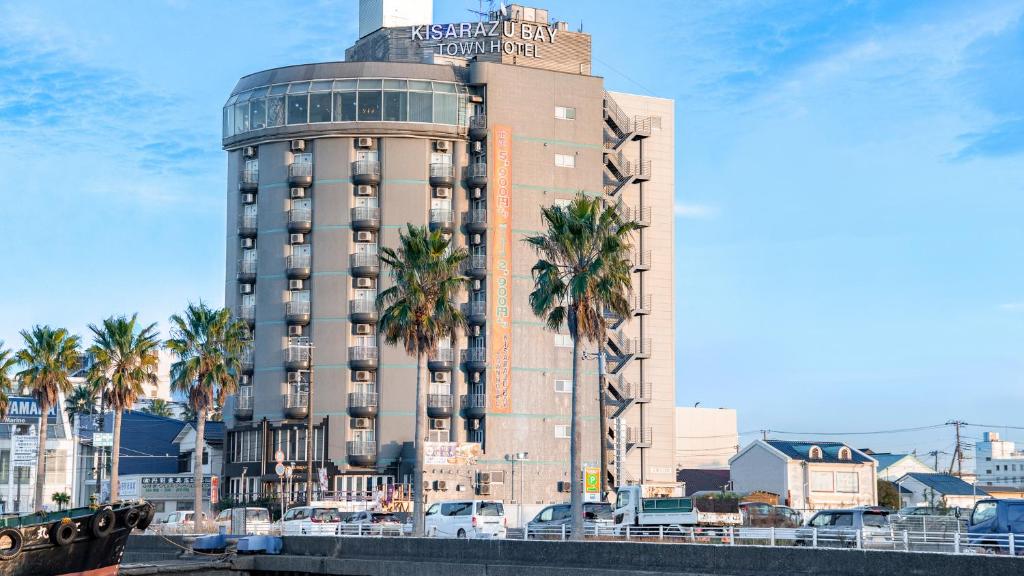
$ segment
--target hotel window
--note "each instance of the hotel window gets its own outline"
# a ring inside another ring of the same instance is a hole
[[[570,425],[555,425],[555,438],[562,439],[570,439],[571,435]]]
[[[563,393],[572,394],[572,381],[564,379],[558,379],[554,381],[555,393]]]
[[[554,334],[554,343],[556,347],[565,348],[572,348],[573,345],[572,340],[570,335],[566,334]]]
[[[576,109],[573,107],[555,106],[555,115],[556,119],[569,120],[574,120],[576,116]]]
[[[836,492],[851,493],[856,493],[859,491],[858,480],[858,476],[856,472],[836,472],[835,477],[835,482]]]
[[[446,430],[430,430],[428,433],[428,442],[447,442],[449,439],[449,432]]]
[[[292,84],[289,88],[289,92],[287,98],[287,124],[291,125],[307,123],[308,119],[308,83],[301,83],[297,84]]]
[[[556,167],[571,168],[575,167],[575,155],[559,154],[555,154],[554,158]]]

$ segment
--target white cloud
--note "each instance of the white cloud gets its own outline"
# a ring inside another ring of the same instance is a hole
[[[692,204],[681,202],[677,202],[674,206],[674,213],[676,218],[693,219],[702,219],[706,220],[715,218],[718,213],[717,207],[701,204]]]
[[[1024,312],[1024,300],[1019,302],[1012,302],[1001,304],[998,308],[1005,311],[1014,312]]]

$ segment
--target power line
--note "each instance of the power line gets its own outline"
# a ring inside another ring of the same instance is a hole
[[[840,432],[802,432],[775,430],[770,429],[763,431],[769,433],[795,435],[835,436],[864,435],[871,435],[890,434],[922,431],[942,428],[947,426],[951,423],[939,424],[919,427],[872,431]]]

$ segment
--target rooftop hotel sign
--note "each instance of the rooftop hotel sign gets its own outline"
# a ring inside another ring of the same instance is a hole
[[[544,47],[554,44],[558,28],[547,24],[506,20],[485,21],[411,26],[411,40],[436,43],[435,48],[437,54],[447,56],[470,57],[480,54],[499,54],[541,59]]]
[[[490,261],[488,298],[489,312],[488,326],[490,334],[488,342],[488,380],[489,411],[497,413],[510,413],[512,408],[511,367],[512,334],[511,317],[511,259],[512,243],[511,220],[512,172],[511,158],[512,152],[512,132],[509,126],[495,125],[492,132],[493,152],[491,158],[492,175],[489,184],[489,207],[493,207],[491,238],[488,247]]]

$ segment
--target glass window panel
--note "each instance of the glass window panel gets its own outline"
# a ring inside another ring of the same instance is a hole
[[[383,119],[386,121],[407,121],[407,92],[384,92],[384,112]]]
[[[250,100],[250,129],[253,130],[261,129],[266,127],[266,100],[262,98]]]
[[[431,93],[425,92],[409,92],[409,121],[418,122],[432,122],[432,117],[433,97]]]
[[[379,91],[358,91],[358,120],[363,121],[377,121],[381,120],[381,105],[382,93]],[[362,87],[362,80],[360,84]]]
[[[357,101],[356,92],[342,92],[334,94],[334,121],[355,121],[357,118]]]
[[[355,90],[357,86],[357,80],[352,79],[350,80],[334,80],[334,90],[338,91],[345,90]]]
[[[301,82],[297,83],[294,83],[289,86],[288,91],[289,94],[293,94],[304,93],[308,91],[309,86],[310,82]]]
[[[309,98],[309,122],[313,123],[318,122],[331,122],[331,94],[327,92],[311,94]]]
[[[382,81],[379,79],[360,79],[358,86],[360,90],[371,89],[380,89],[382,85]]]
[[[249,115],[248,102],[236,104],[234,107],[235,113],[235,129],[236,133],[241,133],[249,130],[248,113]]]
[[[409,86],[409,90],[421,91],[425,91],[429,92],[432,91],[431,82],[427,81],[413,80],[408,81]]]
[[[387,90],[388,89],[405,90],[407,86],[407,82],[404,80],[383,80],[383,88]]]
[[[433,82],[433,92],[450,93],[455,93],[455,85],[449,83]]]
[[[226,106],[223,110],[223,131],[224,137],[229,137],[233,135],[233,117],[232,108]]]
[[[236,102],[241,102],[248,101],[251,96],[251,92],[245,92],[238,95],[238,98]]]
[[[306,94],[296,95],[289,94],[287,98],[287,125],[306,123],[308,121],[307,114],[308,99]]]
[[[266,96],[270,86],[264,86],[253,90],[251,98],[255,99],[256,98],[260,98]]]
[[[285,113],[285,100],[284,96],[272,96],[267,99],[267,127],[274,127],[284,125]]]
[[[225,106],[229,106],[234,104],[237,100],[238,96],[237,94],[231,96],[225,105]]]
[[[434,123],[443,124],[457,124],[458,117],[457,110],[457,97],[453,94],[434,94]]]
[[[316,81],[312,82],[309,90],[311,92],[330,91],[333,83],[330,79],[325,81]]]
[[[280,84],[272,86],[271,85],[270,92],[271,95],[278,95],[286,93],[288,88],[288,84]]]

